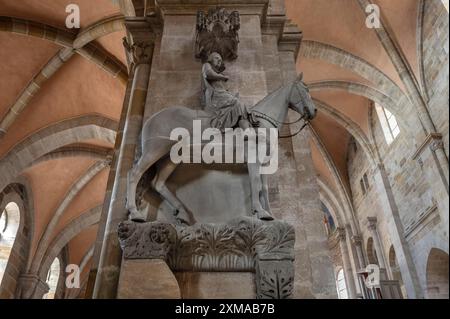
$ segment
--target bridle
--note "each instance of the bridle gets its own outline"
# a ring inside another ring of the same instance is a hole
[[[255,115],[257,117],[262,118],[266,120],[279,130],[279,126],[286,125],[292,125],[297,123],[303,120],[305,122],[304,123],[301,128],[294,133],[289,135],[279,135],[279,139],[293,137],[297,135],[308,125],[309,125],[309,120],[307,119],[305,114],[301,115],[297,120],[290,122],[283,122],[279,121],[268,115],[258,111],[254,110],[250,112]],[[300,97],[300,98],[299,102],[293,103],[296,107],[298,110],[298,104],[302,103],[301,94],[296,84],[294,84],[296,90]],[[289,98],[289,102],[291,100],[292,94],[292,90],[291,90]],[[307,112],[306,107],[303,111]]]

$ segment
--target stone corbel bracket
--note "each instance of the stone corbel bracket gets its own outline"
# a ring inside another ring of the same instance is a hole
[[[256,272],[257,298],[288,298],[292,295],[294,275],[294,253],[295,233],[292,226],[282,221],[265,222],[249,217],[244,217],[236,219],[224,224],[199,224],[183,227],[160,222],[138,223],[130,221],[122,222],[119,226],[119,238],[125,259],[164,259],[173,271],[191,271],[226,272],[247,271]]]

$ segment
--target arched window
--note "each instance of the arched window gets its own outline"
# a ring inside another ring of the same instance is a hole
[[[427,283],[427,297],[431,299],[449,299],[449,255],[442,250],[436,248],[432,248],[430,252],[427,263],[426,277]]]
[[[54,299],[58,283],[60,272],[60,263],[58,258],[55,258],[51,265],[50,269],[48,273],[46,283],[48,284],[49,288],[49,292],[43,296],[43,299]]]
[[[336,286],[337,286],[338,298],[341,299],[348,299],[348,296],[346,284],[345,277],[343,269],[340,269],[337,275]]]
[[[400,133],[400,129],[397,122],[396,118],[390,111],[383,107],[375,103],[375,107],[386,141],[388,145],[391,144]]]
[[[329,235],[334,232],[336,228],[334,220],[331,214],[326,205],[322,202],[321,201],[321,205],[322,211],[324,215],[324,222],[327,234]]]
[[[407,298],[406,289],[404,284],[403,281],[400,269],[397,259],[394,247],[392,246],[391,245],[389,252],[389,265],[392,273],[393,279],[398,281],[399,283],[403,298]]]
[[[15,202],[11,202],[6,205],[4,210],[0,214],[0,279],[0,285],[2,282],[3,276],[5,272],[12,249],[17,233],[20,223],[20,213],[18,205]]]

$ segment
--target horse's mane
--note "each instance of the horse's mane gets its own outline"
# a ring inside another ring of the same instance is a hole
[[[271,93],[266,96],[252,107],[250,108],[253,109],[258,107],[258,105],[259,105],[268,103],[269,101],[279,97],[280,93],[280,91],[282,91],[288,88],[288,86],[287,85],[283,85]]]

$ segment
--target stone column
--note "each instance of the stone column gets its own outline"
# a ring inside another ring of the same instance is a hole
[[[118,224],[127,219],[126,198],[127,174],[134,164],[136,148],[141,130],[143,114],[146,100],[152,60],[156,35],[153,27],[148,20],[141,18],[126,19],[125,23],[130,35],[126,46],[133,61],[131,66],[133,77],[133,81],[129,100],[128,111],[124,129],[122,141],[118,158],[116,173],[111,199],[97,274],[92,298],[116,298],[122,255],[117,234]]]
[[[397,205],[383,164],[381,162],[377,167],[374,173],[374,184],[377,189],[377,193],[379,197],[379,202],[386,221],[388,221],[387,226],[396,254],[398,257],[399,265],[408,295],[411,298],[423,298],[423,293],[419,281],[414,261],[407,242],[404,236],[404,231],[402,221],[401,221]]]
[[[100,256],[103,243],[104,233],[108,216],[109,206],[110,208],[111,199],[116,173],[118,159],[120,154],[120,150],[123,134],[124,127],[126,119],[130,97],[131,90],[133,82],[132,80],[133,74],[131,74],[126,89],[123,103],[122,110],[113,153],[111,160],[110,170],[104,198],[102,211],[96,238],[94,251],[91,266],[89,272],[89,277],[84,298],[88,300],[92,298],[95,281],[97,274]]]
[[[386,263],[384,255],[384,252],[377,228],[377,218],[375,217],[367,217],[368,223],[368,228],[373,239],[373,241],[378,261],[380,268],[385,269],[387,269]]]
[[[342,226],[337,229],[339,239],[339,243],[342,257],[343,264],[349,299],[356,299],[356,288],[355,284],[353,271],[351,265],[349,253],[347,246],[347,241],[346,230]]]
[[[19,299],[42,299],[45,294],[49,292],[49,287],[47,283],[41,279],[38,275],[30,274],[24,274],[19,277],[18,293]]]
[[[362,243],[362,239],[360,235],[353,235],[351,238],[352,243],[354,246],[356,250],[357,257],[359,262],[359,266],[361,269],[366,267],[367,264],[365,260],[363,250]]]

